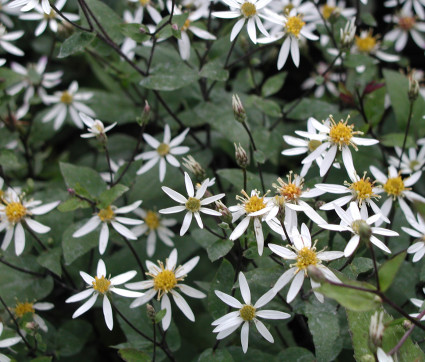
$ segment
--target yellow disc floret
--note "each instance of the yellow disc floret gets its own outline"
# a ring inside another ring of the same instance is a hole
[[[21,221],[22,218],[26,216],[27,212],[27,210],[23,204],[19,202],[10,202],[12,203],[8,203],[5,209],[5,213],[7,218],[10,223],[15,224]]]
[[[186,31],[189,27],[191,23],[192,22],[188,19],[186,19],[186,20],[182,27],[181,26],[181,31]]]
[[[351,184],[347,183],[345,184],[351,189],[353,193],[356,197],[358,201],[360,206],[364,200],[372,198],[380,198],[380,196],[374,193],[373,190],[374,185],[375,181],[371,182],[369,177],[366,177],[366,172],[363,177],[359,180]]]
[[[342,147],[351,145],[357,150],[356,145],[352,141],[353,136],[357,134],[364,134],[360,131],[353,131],[354,125],[348,125],[349,115],[345,121],[340,120],[337,124],[331,115],[329,118],[331,122],[331,127],[329,133],[330,142],[337,146],[341,151]]]
[[[194,213],[199,211],[201,207],[201,203],[199,199],[193,197],[189,197],[188,200],[185,205],[188,210]]]
[[[273,187],[275,187],[280,195],[282,195],[285,199],[285,201],[293,202],[298,200],[302,193],[303,183],[304,185],[304,179],[300,179],[298,183],[294,182],[297,178],[298,176],[294,174],[294,180],[293,182],[292,177],[293,173],[291,170],[287,176],[288,182],[285,182],[280,178],[277,179],[279,185],[273,183]]]
[[[266,205],[264,202],[264,197],[260,197],[256,195],[254,195],[250,197],[249,198],[245,204],[245,209],[247,213],[252,213],[263,209],[267,206]]]
[[[247,1],[242,4],[240,9],[242,14],[245,18],[249,18],[257,14],[256,6],[255,5]]]
[[[95,279],[92,283],[94,291],[95,290],[102,294],[108,293],[111,282],[102,275],[100,279],[96,276],[95,275]]]
[[[248,321],[248,322],[254,319],[256,315],[255,312],[256,312],[256,308],[251,305],[244,305],[239,311],[241,317],[244,321]]]
[[[161,291],[167,293],[175,287],[177,283],[177,280],[173,271],[165,269],[166,270],[163,270],[155,276],[154,281],[154,289],[157,291]]]
[[[293,16],[288,18],[285,26],[287,32],[292,35],[298,38],[301,30],[305,24],[306,23],[302,20],[301,15],[296,15],[298,16]]]
[[[105,222],[110,221],[113,219],[114,219],[115,215],[113,211],[111,206],[108,206],[108,207],[99,211],[98,215],[101,220],[101,221]]]
[[[56,16],[55,12],[52,9],[49,14],[44,13],[44,19],[49,20],[54,19]]]
[[[156,149],[159,155],[163,157],[169,153],[170,147],[169,145],[165,143],[161,143]]]
[[[72,103],[73,102],[73,98],[72,94],[67,91],[63,91],[61,96],[60,99],[61,102],[68,105]]]
[[[283,11],[282,11],[285,16],[288,16],[293,8],[294,8],[294,5],[291,3],[290,3],[285,6],[284,5]]]
[[[149,6],[150,0],[139,0],[140,5],[144,7],[146,7],[148,4]]]
[[[313,248],[311,248],[305,247],[298,251],[296,266],[299,270],[306,270],[309,265],[313,265],[313,266],[317,265],[320,261],[317,257],[314,246]]]
[[[360,52],[369,53],[374,49],[377,43],[377,41],[376,37],[372,36],[372,32],[368,32],[370,33],[363,34],[359,37],[360,36],[356,36],[355,43],[357,47]]]
[[[406,189],[403,180],[399,174],[397,177],[389,178],[388,179],[384,186],[383,186],[385,191],[388,195],[392,195],[395,198],[401,195]]]
[[[26,313],[35,313],[35,311],[32,303],[27,302],[21,303],[18,302],[14,310],[16,316],[19,318],[23,317]]]
[[[336,6],[331,6],[327,4],[325,4],[322,8],[322,12],[323,18],[327,20],[328,19],[330,18],[337,8]]]
[[[158,227],[160,223],[159,217],[158,213],[157,213],[153,211],[148,211],[144,220],[147,226],[148,226],[150,230],[156,230]]]

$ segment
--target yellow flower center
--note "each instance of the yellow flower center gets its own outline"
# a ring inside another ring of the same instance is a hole
[[[285,27],[287,32],[292,35],[298,38],[301,30],[305,24],[306,23],[302,21],[301,15],[299,15],[295,16],[289,17],[286,23]]]
[[[298,199],[302,192],[301,188],[296,185],[294,183],[290,183],[280,189],[282,194],[286,199],[286,200],[291,201]]]
[[[331,6],[327,4],[325,4],[322,8],[322,14],[324,19],[329,19],[337,8],[336,6]]]
[[[192,197],[189,197],[188,200],[185,205],[188,210],[192,212],[197,212],[200,210],[201,206],[200,200],[196,198]]]
[[[355,43],[359,51],[366,53],[370,53],[375,47],[377,43],[376,37],[373,37],[370,32],[367,36],[363,36],[363,37],[356,36]]]
[[[161,143],[157,148],[156,152],[157,151],[159,155],[163,157],[169,153],[170,147],[169,145],[165,143]]]
[[[298,253],[297,258],[296,267],[300,270],[305,270],[310,265],[316,265],[319,263],[319,259],[318,259],[314,248],[303,247]]]
[[[33,303],[26,302],[22,303],[20,303],[18,302],[14,310],[15,311],[15,315],[19,318],[23,317],[26,313],[35,313],[35,311],[33,307]]]
[[[388,179],[384,186],[384,190],[386,191],[388,195],[392,195],[395,197],[400,196],[404,190],[406,190],[405,186],[404,188],[404,183],[400,175],[399,176],[392,178],[388,178]]]
[[[256,312],[256,308],[255,308],[251,305],[244,305],[240,310],[239,312],[241,317],[244,321],[250,321],[254,319],[256,315],[255,312]]]
[[[159,214],[153,211],[148,211],[144,220],[150,230],[154,230],[158,228],[160,222],[159,221]]]
[[[98,215],[102,222],[104,222],[111,221],[115,216],[111,206],[108,206],[108,207],[99,211]]]
[[[286,16],[288,16],[291,11],[294,7],[295,6],[291,3],[287,4],[286,6],[284,6],[283,10],[283,14]]]
[[[365,220],[355,220],[351,225],[351,227],[356,234],[359,234],[362,227],[367,228],[369,227]]]
[[[63,103],[68,105],[72,103],[73,101],[73,96],[67,91],[63,91],[60,100]]]
[[[361,179],[351,184],[348,184],[350,189],[355,193],[360,204],[366,199],[371,198],[379,198],[379,195],[373,193],[373,189],[374,183],[371,182],[369,177],[366,178],[365,174]]]
[[[245,202],[245,209],[247,213],[252,213],[260,210],[265,208],[266,206],[266,204],[264,202],[264,197],[261,197],[261,198],[256,195],[252,196]]]
[[[6,216],[8,219],[10,223],[14,224],[20,222],[23,217],[27,214],[27,209],[19,202],[13,202],[6,205],[5,212]]]
[[[182,27],[181,26],[181,31],[186,31],[189,27],[191,23],[192,22],[188,19],[186,19],[186,20]]]
[[[139,0],[140,5],[144,7],[146,7],[150,2],[150,0]]]
[[[308,148],[310,152],[312,152],[318,148],[322,143],[321,141],[317,140],[310,140],[308,143]]]
[[[109,291],[109,287],[111,284],[111,282],[102,275],[100,279],[96,275],[95,277],[95,281],[92,282],[93,288],[95,290],[102,294],[104,294],[108,292]]]
[[[416,22],[416,21],[415,17],[410,17],[406,16],[399,19],[399,27],[403,30],[407,31],[411,30],[414,26]]]
[[[243,2],[245,3],[241,5],[241,12],[245,18],[249,18],[255,15],[256,15],[257,11],[255,5],[249,2]]]
[[[157,291],[164,292],[162,293],[167,293],[175,287],[177,283],[177,280],[175,276],[174,272],[166,269],[164,269],[154,277],[154,289]]]
[[[339,146],[339,149],[340,147],[349,145],[351,143],[351,139],[353,136],[353,131],[354,125],[347,125],[347,121],[343,122],[341,120],[338,124],[334,123],[331,128],[329,134],[329,136],[331,140],[331,142]]]
[[[49,14],[44,13],[44,19],[48,20],[53,19],[57,16],[56,15],[54,11],[52,9]]]

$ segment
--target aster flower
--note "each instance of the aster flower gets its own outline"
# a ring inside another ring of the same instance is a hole
[[[264,35],[268,37],[269,35],[260,18],[265,16],[260,11],[272,1],[270,0],[222,0],[232,9],[229,11],[213,12],[212,15],[216,17],[228,19],[239,18],[239,19],[232,28],[230,39],[231,43],[235,39],[242,29],[246,22],[247,25],[247,31],[250,38],[253,43],[257,43],[256,27]]]
[[[135,157],[136,160],[142,159],[147,161],[137,172],[138,175],[145,173],[153,167],[159,160],[159,174],[160,182],[163,182],[166,172],[166,162],[175,167],[180,167],[180,162],[173,156],[184,154],[189,151],[189,147],[180,145],[184,140],[190,128],[185,129],[180,135],[171,140],[171,131],[169,126],[167,123],[164,128],[164,133],[163,142],[160,142],[148,134],[144,133],[143,137],[147,144],[156,150],[144,152]]]
[[[89,133],[82,134],[81,137],[84,138],[90,138],[95,137],[100,140],[103,141],[107,139],[106,132],[107,132],[113,128],[118,123],[116,122],[115,122],[105,128],[103,124],[104,123],[99,120],[94,120],[90,117],[85,114],[80,112],[79,115],[81,119],[88,128]]]
[[[102,224],[99,239],[99,252],[101,255],[105,252],[109,238],[109,229],[108,224],[111,224],[114,229],[121,235],[130,240],[136,240],[137,238],[132,231],[123,225],[139,225],[143,223],[143,221],[120,216],[119,215],[128,213],[133,211],[143,202],[140,200],[126,206],[118,208],[113,205],[110,205],[104,209],[100,209],[98,213],[90,218],[82,227],[74,232],[72,236],[76,238],[83,236],[95,230],[98,226]]]
[[[298,131],[298,134],[311,140],[321,141],[323,143],[316,148],[313,152],[302,161],[303,164],[311,162],[324,153],[323,157],[323,161],[320,166],[320,176],[323,177],[328,171],[335,159],[336,154],[339,149],[342,153],[343,163],[349,175],[355,173],[355,171],[352,156],[349,146],[352,146],[356,151],[358,145],[369,146],[377,144],[380,141],[372,139],[356,137],[356,135],[361,135],[364,133],[360,131],[354,131],[354,125],[348,125],[349,115],[345,121],[340,121],[336,123],[331,114],[325,122],[321,123],[314,119],[312,119],[312,126],[321,133],[320,134],[316,134]]]
[[[425,198],[411,190],[410,186],[412,186],[420,179],[421,173],[420,171],[415,172],[409,177],[403,179],[394,166],[389,166],[388,171],[388,177],[383,174],[379,169],[374,166],[370,166],[370,171],[378,182],[382,184],[382,189],[378,190],[378,193],[386,193],[388,198],[385,200],[381,207],[381,212],[383,216],[388,216],[393,205],[393,201],[398,200],[400,206],[407,218],[413,218],[413,214],[409,206],[404,200],[405,197],[410,201],[417,201],[425,203]]]
[[[112,292],[121,296],[132,298],[136,298],[140,297],[144,294],[142,293],[115,287],[118,285],[124,284],[135,276],[138,273],[134,270],[126,272],[112,278],[106,278],[106,266],[102,259],[98,260],[96,276],[93,277],[82,271],[80,271],[80,275],[87,284],[87,289],[72,296],[64,302],[69,303],[78,302],[88,298],[90,298],[75,311],[72,317],[74,319],[80,316],[89,310],[95,303],[100,294],[103,296],[103,311],[105,322],[109,330],[113,330],[113,317],[111,304],[110,300]]]
[[[129,289],[144,290],[148,289],[143,296],[134,300],[130,306],[132,309],[148,302],[157,294],[157,301],[161,300],[161,309],[165,309],[166,313],[162,321],[162,326],[165,331],[170,327],[172,314],[170,296],[171,295],[177,306],[190,321],[195,322],[195,317],[190,307],[181,294],[177,292],[178,288],[183,293],[193,298],[201,299],[206,297],[205,294],[181,282],[186,278],[188,273],[196,266],[199,261],[199,255],[193,258],[181,266],[176,267],[178,254],[177,249],[173,249],[166,261],[164,266],[163,262],[158,261],[158,266],[147,260],[146,264],[148,271],[146,274],[152,278],[144,281],[126,284]]]
[[[414,238],[418,240],[417,242],[413,244],[407,249],[407,253],[414,254],[412,261],[415,262],[419,261],[425,254],[425,221],[419,213],[417,215],[417,219],[413,218],[407,218],[407,220],[414,229],[402,226],[402,230]]]
[[[421,312],[424,308],[424,303],[425,301],[415,298],[411,298],[410,301],[412,304],[421,309],[420,310]],[[412,313],[414,314],[409,314],[411,317],[418,318],[418,315],[419,317],[420,313]],[[424,321],[425,319],[425,314],[421,319],[421,321]],[[425,294],[425,288],[424,288],[422,290]]]
[[[147,253],[148,257],[152,257],[155,251],[157,237],[166,245],[170,247],[175,246],[171,238],[175,235],[172,231],[168,228],[176,225],[177,221],[174,219],[166,219],[161,217],[158,212],[151,210],[145,210],[138,208],[132,211],[137,215],[143,219],[144,223],[140,225],[133,228],[132,231],[137,238],[143,235],[147,235]]]
[[[23,51],[12,44],[10,42],[18,39],[22,37],[24,33],[22,30],[18,31],[11,32],[7,32],[5,27],[1,24],[0,25],[0,47],[4,49],[7,52],[16,56],[21,56],[25,55]]]
[[[339,96],[339,92],[336,85],[340,80],[340,74],[335,73],[330,70],[326,72],[328,65],[324,62],[320,61],[317,65],[314,73],[301,84],[301,89],[306,90],[316,87],[314,93],[315,98],[321,98],[325,93],[327,91],[334,96],[337,97]],[[318,85],[316,82],[318,75],[322,76],[323,80],[321,84]]]
[[[284,235],[283,229],[275,218],[267,218],[267,214],[272,210],[275,205],[272,201],[271,198],[264,195],[260,198],[260,192],[256,190],[252,190],[250,196],[243,190],[241,192],[243,196],[237,195],[236,199],[242,203],[229,207],[229,210],[232,214],[232,223],[235,223],[240,217],[245,216],[234,229],[229,238],[231,240],[236,240],[243,234],[252,222],[256,238],[258,249],[258,254],[261,256],[263,252],[264,244],[264,237],[262,227],[262,221],[264,221],[268,224],[270,228],[281,235]]]
[[[130,2],[137,3],[140,5],[137,9],[136,12],[138,15],[140,11],[140,19],[143,19],[145,8],[153,21],[157,24],[163,19],[157,9],[153,6],[152,5],[152,1],[150,0],[129,0]],[[137,20],[136,23],[140,23]]]
[[[13,22],[10,17],[9,15],[15,16],[18,15],[19,11],[18,9],[10,7],[10,3],[9,5],[8,2],[9,0],[0,0],[0,10],[1,8],[0,17],[0,23],[4,24],[5,26],[9,28],[13,28],[14,26]]]
[[[382,61],[389,62],[395,62],[401,59],[398,55],[390,54],[384,52],[381,48],[381,42],[378,41],[378,36],[373,36],[372,30],[367,31],[361,31],[359,36],[355,36],[355,40],[354,45],[355,45],[351,52],[353,53],[357,52],[370,55],[375,57]]]
[[[19,336],[14,336],[16,337],[12,337],[0,340],[0,348],[7,348],[12,346],[20,342],[21,342],[22,338]],[[1,353],[0,354],[0,360],[3,362],[8,362],[11,360],[7,356]],[[0,337],[3,332],[4,328],[4,327],[2,322],[0,322]]]
[[[391,254],[391,250],[373,234],[388,236],[399,236],[397,232],[379,227],[372,227],[371,225],[381,218],[381,214],[376,214],[369,217],[366,215],[361,215],[359,208],[355,202],[351,202],[347,211],[345,211],[337,205],[335,205],[335,210],[342,221],[339,225],[329,224],[319,225],[319,227],[326,229],[340,232],[345,231],[350,231],[353,235],[344,250],[344,256],[347,257],[351,256],[357,248],[360,242],[361,237],[367,234],[370,242],[382,250]]]
[[[143,19],[143,6],[137,8],[133,15],[129,10],[125,10],[123,14],[123,19],[126,24],[141,24]],[[138,43],[133,39],[129,37],[126,37],[123,42],[121,46],[121,50],[129,59],[133,60],[135,56],[135,49]]]
[[[408,12],[414,10],[417,15],[420,19],[425,19],[425,9],[424,11],[425,1],[423,0],[389,0],[384,3],[385,8],[386,7],[397,7],[401,4],[403,4],[402,9],[404,12]]]
[[[384,20],[389,23],[396,22],[396,28],[390,31],[384,36],[384,40],[395,42],[394,48],[398,52],[402,51],[405,47],[407,43],[409,35],[409,33],[413,40],[420,48],[425,49],[425,38],[423,32],[425,32],[425,23],[416,21],[417,20],[411,11],[411,9],[404,9],[398,14],[385,15]]]
[[[2,250],[6,250],[14,235],[15,247],[15,253],[19,256],[23,251],[25,247],[25,236],[24,225],[36,233],[43,234],[50,231],[50,227],[44,225],[34,220],[31,216],[38,215],[43,215],[54,209],[61,201],[52,202],[41,206],[42,202],[37,200],[24,200],[24,194],[19,195],[15,190],[9,189],[3,194],[0,205],[0,232],[6,230],[2,245],[1,246]]]
[[[42,302],[33,303],[29,302],[18,302],[13,310],[17,318],[22,318],[26,313],[31,313],[34,321],[37,325],[42,331],[47,332],[48,328],[44,321],[39,315],[34,312],[39,311],[45,311],[53,309],[54,305],[52,303]]]
[[[69,113],[73,121],[78,128],[83,128],[83,124],[77,112],[81,112],[91,117],[95,117],[94,111],[82,102],[91,99],[94,93],[88,92],[78,92],[78,85],[77,81],[73,81],[67,90],[55,93],[54,95],[45,95],[41,98],[46,105],[53,104],[55,105],[46,113],[42,119],[43,122],[48,122],[54,120],[54,129],[58,130],[64,122],[69,111]]]
[[[225,303],[231,307],[239,309],[236,311],[231,312],[212,322],[212,325],[217,327],[212,331],[217,334],[217,340],[224,339],[242,325],[241,332],[241,343],[244,354],[248,349],[249,328],[252,321],[260,335],[269,342],[274,343],[273,337],[264,324],[257,318],[274,319],[286,319],[292,317],[288,313],[272,310],[257,310],[264,306],[274,298],[276,294],[275,290],[270,290],[260,297],[254,305],[252,305],[251,298],[251,293],[246,278],[241,271],[238,277],[240,290],[244,304],[240,302],[232,296],[215,289],[215,294]]]
[[[276,294],[292,280],[287,296],[287,302],[289,303],[293,301],[302,287],[304,280],[308,275],[307,269],[310,265],[319,268],[326,278],[335,282],[340,282],[331,270],[322,264],[323,261],[331,261],[343,257],[344,253],[340,251],[317,251],[315,246],[317,241],[312,245],[311,235],[307,226],[303,223],[301,227],[301,234],[295,226],[292,230],[291,237],[292,245],[285,247],[275,244],[267,244],[272,252],[287,260],[294,260],[297,262],[292,264],[290,269],[283,273],[273,288]],[[311,286],[316,297],[323,304],[324,299],[323,295],[313,290],[321,286],[319,283],[310,278]]]
[[[186,190],[188,194],[188,198],[166,186],[162,186],[162,190],[171,198],[181,204],[180,205],[159,210],[159,213],[164,214],[169,214],[176,213],[187,210],[180,231],[180,236],[183,236],[187,231],[191,223],[194,216],[199,226],[202,230],[203,226],[200,213],[203,213],[214,216],[221,216],[221,212],[204,207],[224,197],[224,193],[202,199],[204,196],[210,181],[208,178],[204,180],[199,189],[197,189],[196,194],[191,179],[187,172],[184,172]]]
[[[39,4],[41,4],[41,7],[46,15],[50,14],[52,10],[50,5],[49,0],[13,0],[8,6],[12,8],[16,7],[20,7],[20,11],[24,12],[29,11],[33,9]]]
[[[415,148],[410,148],[402,154],[402,149],[399,147],[395,147],[395,151],[398,157],[389,156],[388,163],[398,169],[400,163],[400,174],[410,174],[414,173],[418,171],[422,172],[422,169],[425,164],[425,147],[422,147],[418,153]],[[401,157],[401,164],[400,161],[400,155]]]
[[[346,7],[346,2],[343,0],[327,0],[325,4],[319,6],[316,10],[315,14],[312,14],[311,19],[309,16],[309,21],[314,21],[318,23],[322,23],[325,21],[329,21],[331,17],[337,17],[342,16],[349,19],[356,15],[356,9],[351,7]]]

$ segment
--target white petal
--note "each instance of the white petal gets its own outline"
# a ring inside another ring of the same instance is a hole
[[[176,304],[183,313],[189,320],[193,322],[195,321],[195,317],[190,307],[183,297],[178,293],[175,290],[171,290],[171,293]]]
[[[302,287],[304,279],[304,274],[301,270],[300,272],[296,274],[292,282],[287,295],[287,302],[289,303],[293,301]]]
[[[258,331],[268,342],[273,343],[274,343],[274,340],[272,335],[261,321],[255,318],[254,317],[254,322],[256,327]]]
[[[136,276],[137,272],[134,270],[132,270],[114,277],[110,279],[111,284],[115,286],[115,285],[119,285],[125,283]]]
[[[111,224],[115,230],[126,238],[132,240],[136,240],[137,238],[128,228],[114,221],[111,221]]]
[[[217,296],[218,297],[225,303],[230,306],[238,309],[242,308],[242,304],[235,298],[229,295],[217,290],[214,291]]]
[[[193,270],[198,263],[201,257],[197,256],[188,261],[176,270],[176,277],[178,278],[188,274],[189,272]]]
[[[287,313],[273,310],[262,310],[256,312],[256,316],[267,319],[286,319],[291,317],[291,315]]]
[[[244,299],[245,304],[250,305],[251,303],[251,295],[248,283],[247,282],[246,278],[242,272],[240,272],[238,277],[240,290],[242,295],[243,301]]]
[[[171,322],[171,319],[172,313],[170,300],[167,294],[166,294],[164,295],[163,295],[161,303],[161,309],[166,309],[166,313],[162,320],[162,326],[165,332],[169,327]]]
[[[43,234],[46,233],[50,231],[50,227],[44,225],[32,219],[28,218],[26,218],[25,221],[29,228],[30,228],[37,233]]]
[[[99,251],[100,255],[103,255],[106,249],[108,243],[109,235],[109,229],[107,223],[102,223],[101,232],[100,231],[99,242]]]
[[[249,329],[249,323],[247,322],[245,322],[242,327],[241,330],[241,343],[243,352],[246,353],[248,348]]]
[[[202,293],[204,292],[199,291],[196,289],[184,284],[178,284],[177,287],[179,287],[181,291],[182,292],[187,295],[194,298],[201,299],[206,297],[206,294]]]
[[[79,229],[78,230],[74,232],[72,236],[75,238],[80,237],[89,233],[96,229],[101,222],[100,218],[96,215],[97,216],[94,216],[85,224]]]
[[[112,330],[113,328],[113,321],[112,308],[109,300],[107,296],[105,295],[103,298],[103,315],[104,313],[105,322],[109,330]]]
[[[89,310],[95,303],[99,294],[96,293],[81,306],[75,311],[72,317],[74,319],[80,316]]]
[[[87,298],[92,294],[93,294],[93,289],[87,289],[83,291],[72,296],[65,300],[66,303],[71,303],[83,300]]]

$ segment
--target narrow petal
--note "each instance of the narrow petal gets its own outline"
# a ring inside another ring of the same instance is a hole
[[[254,317],[254,322],[256,327],[258,331],[268,342],[273,343],[274,343],[274,341],[273,337],[269,331],[263,323],[259,320],[255,318]]]
[[[195,317],[190,307],[184,298],[178,293],[174,290],[171,290],[171,293],[175,302],[178,307],[189,320],[193,322],[195,321]]]
[[[240,309],[243,305],[235,298],[229,295],[217,290],[214,291],[218,298],[220,298],[223,302],[232,307]]]
[[[95,303],[99,294],[96,293],[81,306],[75,311],[72,317],[74,319],[80,316],[89,310]]]
[[[111,303],[106,295],[103,297],[103,312],[105,320],[105,322],[109,330],[112,330],[113,328],[113,319]]]

